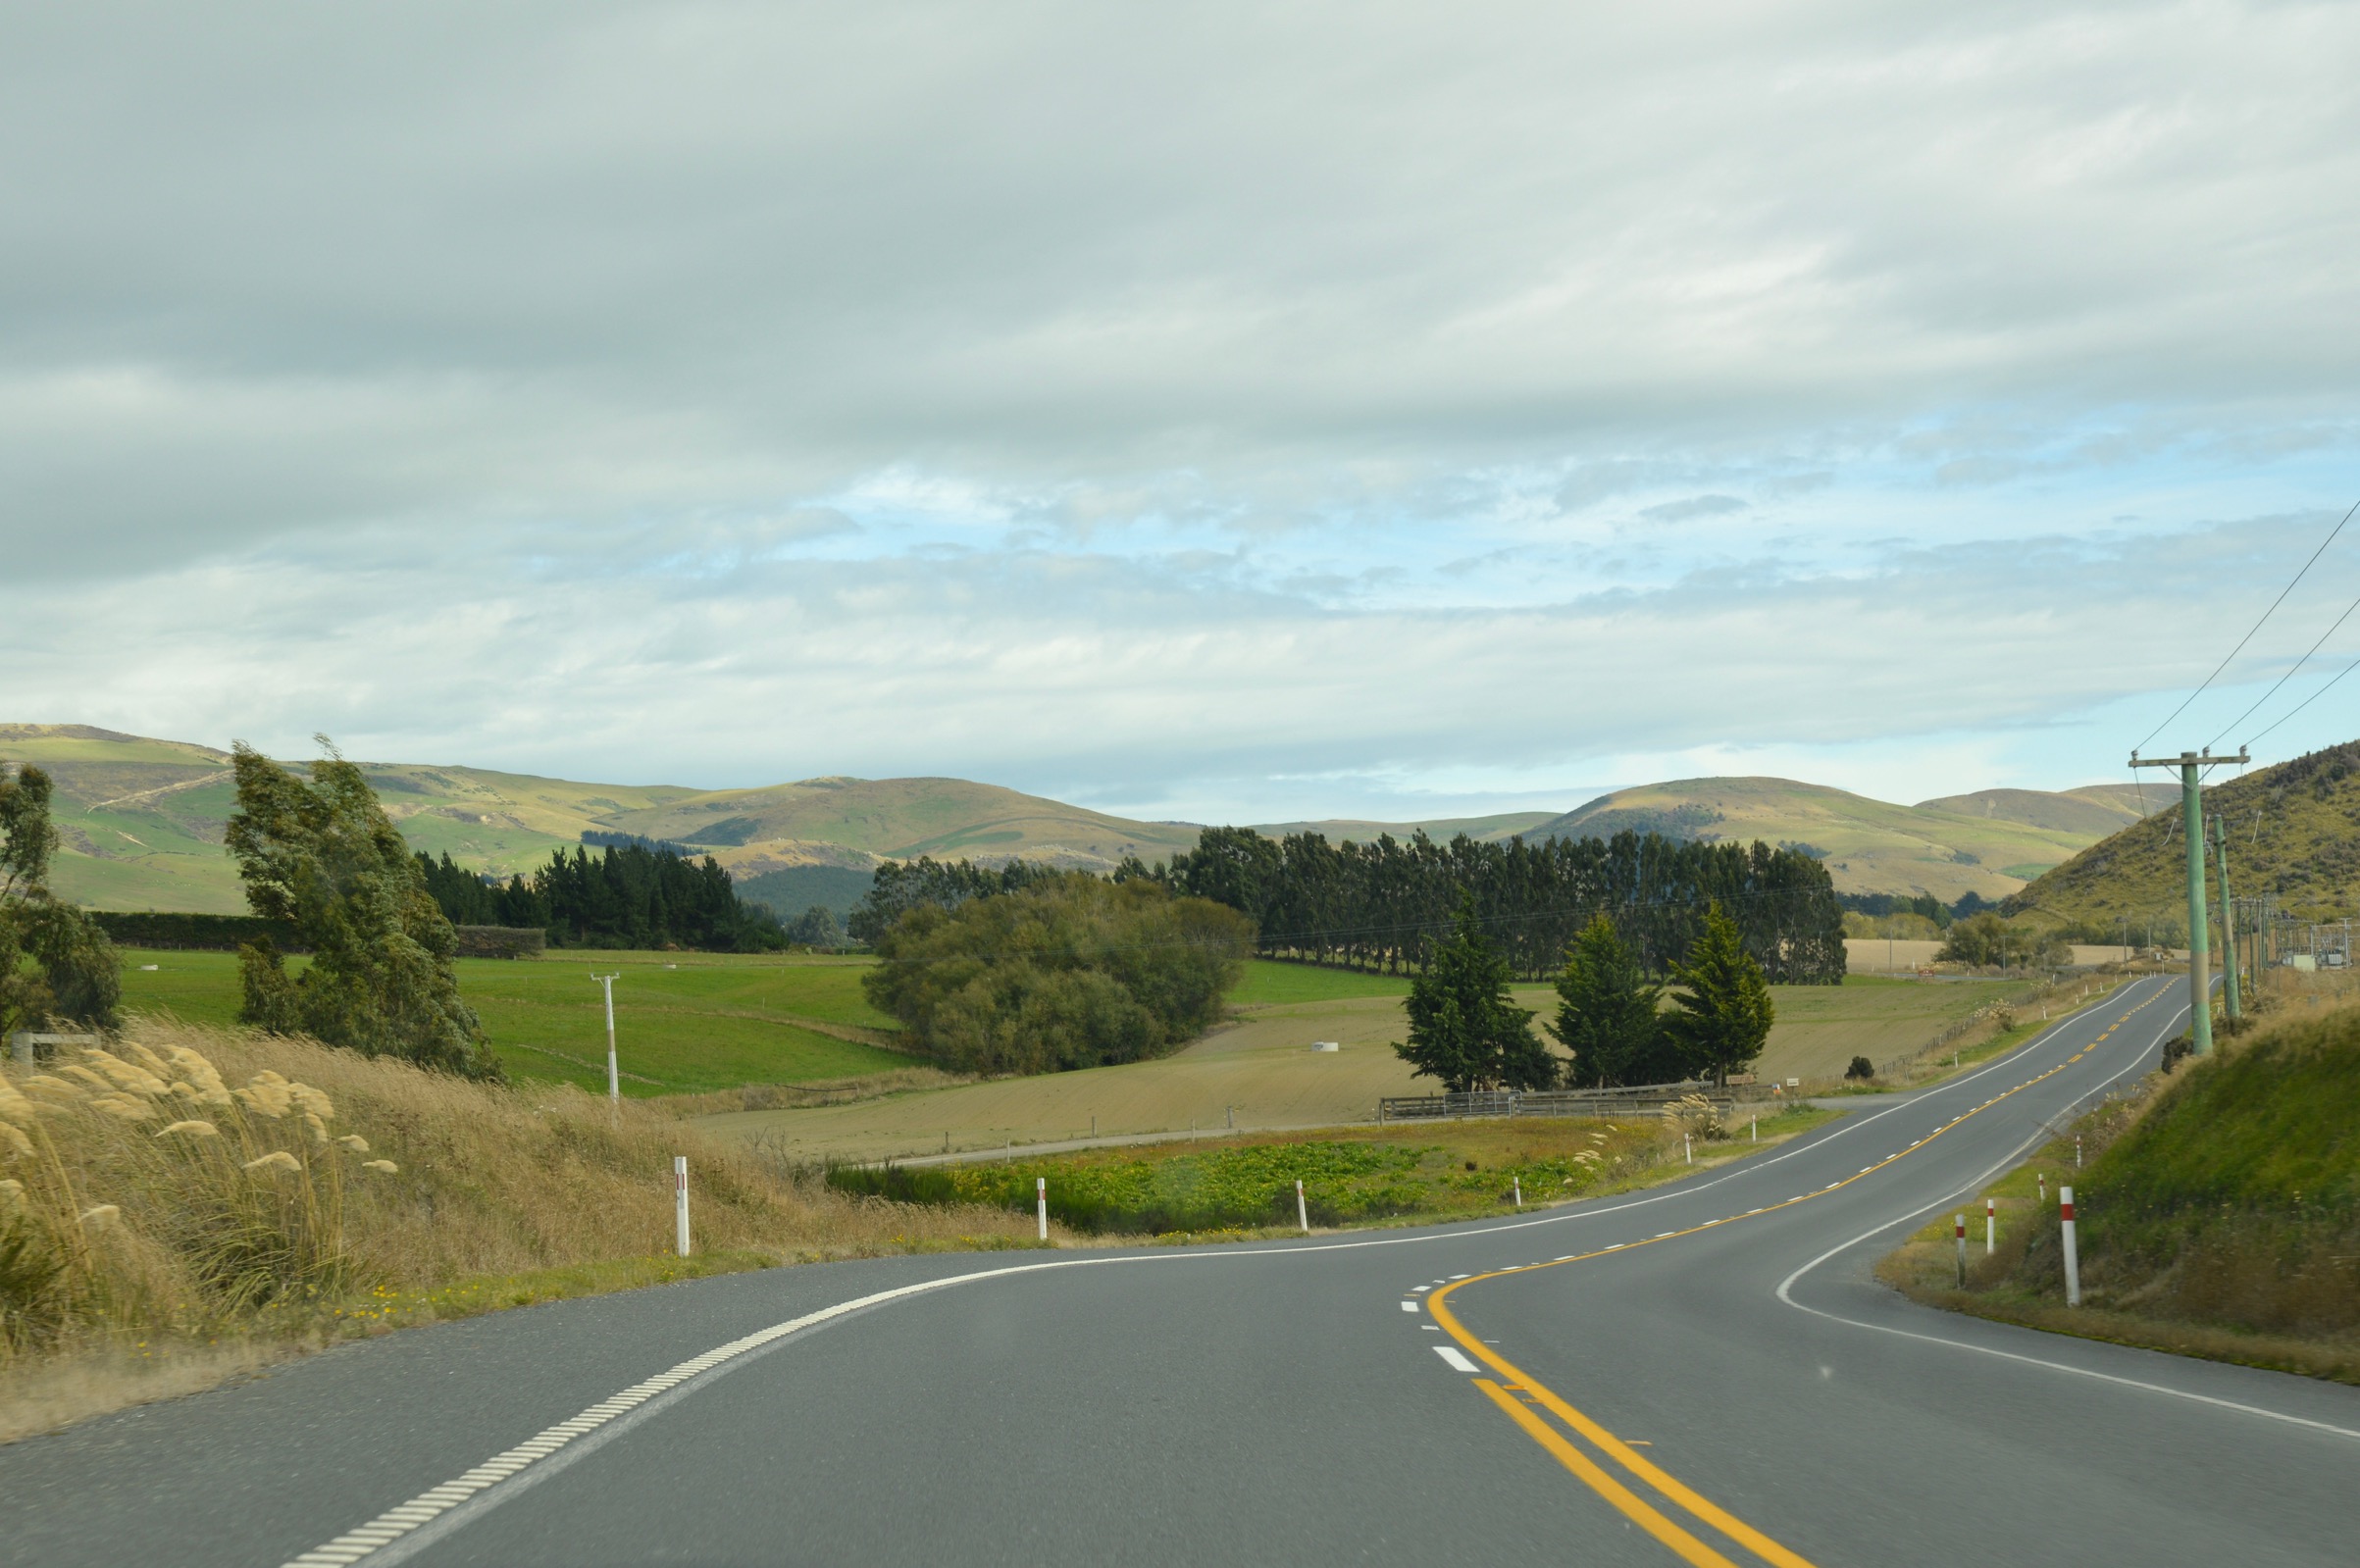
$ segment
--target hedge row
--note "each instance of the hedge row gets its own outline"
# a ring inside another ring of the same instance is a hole
[[[291,925],[255,916],[159,912],[91,911],[91,916],[117,945],[137,948],[234,951],[238,946],[266,936],[282,952],[300,953],[311,950],[297,936]],[[538,956],[545,950],[546,933],[540,929],[463,925],[456,927],[459,956],[504,958]]]

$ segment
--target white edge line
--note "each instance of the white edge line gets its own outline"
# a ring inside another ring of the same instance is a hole
[[[2017,1162],[2026,1151],[2050,1135],[2045,1127],[1950,1194],[1858,1236],[1817,1256],[1786,1277],[1774,1290],[1778,1299],[1796,1310],[1846,1326],[2011,1361],[2190,1401],[2347,1438],[2360,1439],[2360,1431],[2245,1403],[1943,1337],[1859,1321],[1796,1301],[1790,1290],[1806,1274],[1860,1243],[1951,1203],[1962,1193],[1980,1186],[1993,1175]],[[2187,1008],[2175,1012],[2150,1045],[2141,1047],[2132,1062],[2095,1087],[2093,1094],[2138,1067]]]
[[[1678,1186],[1627,1203],[1577,1209],[1491,1227],[1314,1245],[1068,1259],[979,1271],[907,1285],[844,1302],[755,1332],[678,1364],[540,1432],[471,1470],[385,1510],[357,1528],[290,1558],[285,1568],[348,1565],[372,1557],[393,1563],[420,1548],[460,1521],[447,1517],[464,1504],[491,1505],[523,1489],[519,1477],[531,1482],[561,1467],[560,1458],[570,1447],[576,1457],[597,1444],[583,1440],[619,1436],[618,1420],[629,1426],[706,1381],[710,1375],[796,1333],[876,1305],[976,1281],[1049,1270],[1135,1262],[1211,1261],[1244,1256],[1297,1256],[1317,1252],[1431,1242],[1590,1218],[1694,1194],[1818,1147],[1929,1097],[2022,1061],[2026,1054],[2050,1040],[2036,1037],[1987,1066],[1855,1121],[1846,1116],[1821,1137],[1761,1160],[1741,1160],[1711,1182]],[[1436,1350],[1469,1374],[1479,1370],[1447,1346]],[[2078,1013],[2052,1026],[2052,1032],[2086,1015]],[[467,1507],[466,1517],[474,1517],[483,1507]]]

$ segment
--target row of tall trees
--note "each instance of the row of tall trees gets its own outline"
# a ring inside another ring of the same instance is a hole
[[[923,855],[910,862],[888,862],[877,868],[872,886],[847,919],[847,932],[852,940],[875,946],[907,911],[923,908],[951,912],[977,898],[1012,892],[1053,881],[1062,874],[1045,863],[1011,860],[998,867],[978,865],[968,861],[940,862]]]
[[[1206,829],[1197,848],[1154,869],[1131,862],[1116,876],[1146,876],[1242,911],[1257,924],[1257,950],[1265,956],[1395,973],[1416,973],[1429,965],[1462,902],[1514,977],[1533,982],[1556,974],[1577,933],[1603,917],[1647,976],[1667,977],[1705,933],[1707,908],[1719,906],[1739,942],[1773,984],[1839,984],[1845,972],[1842,910],[1823,864],[1810,855],[1761,844],[1698,843],[1625,832],[1608,839],[1479,842],[1462,835],[1444,845],[1417,832],[1405,841],[1384,835],[1368,844],[1334,843],[1314,833],[1268,838],[1247,828]]]
[[[729,873],[709,856],[697,862],[667,848],[635,841],[605,845],[595,857],[583,847],[553,852],[549,864],[502,885],[456,866],[446,853],[438,860],[419,851],[416,857],[427,887],[451,923],[543,929],[551,945],[613,948],[680,947],[717,951],[767,951],[785,947],[791,938],[771,910],[739,898]]]

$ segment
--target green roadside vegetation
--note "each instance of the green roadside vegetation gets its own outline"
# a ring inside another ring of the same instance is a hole
[[[1701,1114],[1691,1123],[1651,1116],[1611,1121],[1515,1118],[1437,1123],[1407,1133],[1398,1128],[1342,1128],[1242,1140],[1219,1138],[1039,1157],[918,1167],[892,1164],[833,1167],[827,1179],[837,1190],[918,1206],[974,1205],[1030,1214],[1038,1181],[1046,1181],[1052,1219],[1084,1234],[1145,1236],[1179,1242],[1284,1233],[1297,1228],[1296,1182],[1302,1181],[1306,1212],[1315,1228],[1494,1216],[1525,1209],[1646,1186],[1691,1173],[1680,1152],[1683,1127],[1703,1133],[1709,1119]],[[1821,1124],[1832,1113],[1798,1106],[1762,1119],[1758,1142],[1739,1125],[1697,1144],[1700,1165],[1745,1157]]]
[[[2082,1117],[2023,1166],[1959,1207],[1971,1217],[1968,1278],[1960,1283],[1948,1214],[1939,1217],[1879,1265],[1880,1276],[1924,1302],[2057,1332],[2360,1383],[2360,1007],[2315,1010],[2307,1002],[2276,1012],[2206,1061],[2149,1077],[2136,1090]],[[2082,1306],[2065,1305],[2057,1189],[2061,1181],[2076,1188]],[[1985,1195],[1999,1206],[1999,1246],[1984,1255],[1981,1211]]]

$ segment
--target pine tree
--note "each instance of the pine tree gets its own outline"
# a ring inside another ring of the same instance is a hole
[[[1471,898],[1462,898],[1453,935],[1436,946],[1428,966],[1412,983],[1406,1009],[1410,1020],[1409,1039],[1393,1048],[1422,1076],[1438,1078],[1450,1093],[1499,1087],[1543,1088],[1555,1083],[1558,1066],[1529,1028],[1531,1011],[1513,1006],[1508,994],[1512,969],[1481,932]]]
[[[483,1039],[479,1022],[458,994],[453,927],[430,892],[424,871],[379,804],[359,767],[333,756],[313,764],[308,784],[241,742],[232,756],[238,806],[226,834],[255,914],[291,923],[315,954],[306,973],[291,979],[268,937],[241,947],[242,1023],[480,1078],[498,1079],[502,1071]]]
[[[1702,931],[1683,961],[1670,967],[1677,986],[1672,998],[1678,1010],[1664,1020],[1664,1028],[1675,1043],[1686,1072],[1698,1077],[1710,1076],[1717,1086],[1725,1086],[1729,1073],[1746,1067],[1760,1055],[1775,1015],[1763,968],[1744,948],[1735,924],[1716,902],[1708,906]]]
[[[1660,1082],[1678,1074],[1677,1059],[1667,1038],[1658,1010],[1663,987],[1649,983],[1636,954],[1618,937],[1611,921],[1601,912],[1566,950],[1565,966],[1555,985],[1562,1001],[1550,1032],[1572,1054],[1565,1078],[1573,1087],[1613,1087]]]

